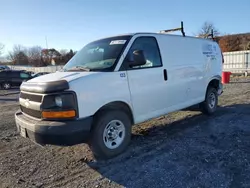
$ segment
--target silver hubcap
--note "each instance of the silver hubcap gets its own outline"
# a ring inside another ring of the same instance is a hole
[[[110,149],[114,149],[120,146],[124,139],[125,135],[125,127],[123,123],[121,121],[117,120],[113,120],[107,124],[104,130],[103,136],[103,140],[104,142],[106,147]]]
[[[216,97],[214,93],[211,93],[209,96],[209,106],[212,110],[215,106],[216,104]]]

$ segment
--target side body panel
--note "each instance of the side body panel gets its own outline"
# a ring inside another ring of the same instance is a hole
[[[124,58],[133,42],[137,37],[147,36],[156,37],[159,47],[163,64],[162,67],[133,70],[127,71],[128,79],[135,122],[139,123],[149,119],[153,118],[200,103],[205,99],[206,89],[209,82],[213,77],[221,73],[221,56],[217,44],[209,40],[199,39],[188,37],[182,37],[170,35],[148,34],[138,34],[132,38],[123,55]],[[163,70],[166,69],[168,80],[164,82]],[[212,46],[212,49],[207,49],[207,46]],[[118,66],[122,64],[122,60],[118,65]]]
[[[117,101],[126,103],[132,110],[132,107],[130,99],[130,94],[128,85],[126,72],[102,72],[104,73],[90,74],[82,78],[79,78],[75,80],[70,81],[70,90],[76,91],[78,101],[79,117],[82,118],[94,115],[101,107],[111,102],[115,102]]]
[[[147,45],[142,43],[138,46],[138,40],[136,39],[141,39],[141,43],[144,40],[149,40],[157,45],[150,45],[151,47],[154,46],[156,50],[151,48],[151,50],[148,49],[144,52],[147,62],[150,62],[148,66],[140,68],[130,69],[126,71],[128,76],[128,81],[133,109],[134,119],[135,123],[139,123],[152,118],[157,117],[165,113],[170,101],[172,98],[168,96],[168,92],[169,88],[167,82],[169,81],[164,79],[164,66],[160,63],[163,63],[157,52],[161,50],[157,42],[157,36],[151,35],[135,35],[131,40],[124,53],[124,58],[132,46],[137,43],[139,50],[146,49],[145,46],[150,47]],[[158,64],[152,67],[151,67],[155,62]],[[126,61],[122,61],[122,63],[126,63]]]
[[[127,71],[128,79],[131,95],[131,99],[133,107],[133,111],[135,119],[134,121],[138,123],[149,119],[155,117],[157,117],[164,113],[167,104],[168,98],[168,90],[164,82],[163,69],[162,67],[158,67],[154,68],[144,69],[137,70]]]
[[[160,40],[158,40],[161,47],[161,51],[164,65],[168,71],[169,80],[168,84],[171,89],[168,96],[172,98],[170,107],[166,111],[170,112],[182,109],[199,103],[204,101],[208,84],[212,79],[217,78],[221,76],[222,68],[222,58],[220,49],[217,43],[210,40],[188,37],[172,36],[168,35],[164,36],[163,35],[159,35]]]
[[[159,38],[160,38],[159,43],[161,47],[162,56],[164,60],[164,65],[168,72],[169,80],[167,84],[172,89],[168,91],[171,99],[168,110],[169,112],[174,110],[181,109],[202,101],[203,94],[204,88],[204,76],[203,72],[204,68],[204,62],[202,58],[201,52],[201,48],[198,40],[187,37],[179,37],[167,35],[166,36],[160,35]]]

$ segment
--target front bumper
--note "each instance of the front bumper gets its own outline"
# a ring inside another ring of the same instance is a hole
[[[82,143],[87,142],[89,138],[92,123],[93,117],[88,117],[83,119],[64,121],[51,121],[35,120],[25,115],[21,112],[17,112],[15,115],[15,119],[18,132],[24,137],[26,137],[37,143],[41,145],[49,144],[54,145],[60,145],[69,146]]]

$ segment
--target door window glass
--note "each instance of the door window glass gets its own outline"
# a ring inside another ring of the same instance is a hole
[[[29,78],[29,75],[25,73],[20,73],[20,77],[23,78]]]
[[[136,66],[131,69],[134,69],[150,67],[158,67],[162,66],[161,58],[157,42],[155,38],[153,37],[140,37],[136,39],[132,45],[127,55],[127,57],[125,61],[128,59],[132,59],[132,55],[135,49],[136,50],[142,50],[144,54],[146,60],[146,64],[141,66]],[[124,62],[127,63],[129,62]]]

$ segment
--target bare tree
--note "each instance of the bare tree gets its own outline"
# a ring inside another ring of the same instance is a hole
[[[0,45],[0,56],[3,52],[4,46],[1,42]]]
[[[250,38],[249,38],[242,36],[241,39],[240,46],[240,50],[250,50]]]
[[[10,53],[9,51],[8,59],[12,61],[14,64],[18,64],[27,65],[28,63],[27,53],[27,49],[24,46],[20,45],[15,45],[14,44],[13,49]]]
[[[248,42],[245,47],[245,50],[250,50],[250,42]]]
[[[65,56],[68,52],[68,50],[66,49],[62,49],[58,52],[63,56]]]
[[[219,43],[221,50],[224,52],[239,51],[240,49],[240,47],[241,41],[239,36],[227,35],[228,36],[224,36],[220,38]]]
[[[240,45],[240,50],[250,50],[250,42],[246,41],[248,42],[242,43]]]
[[[34,46],[32,47],[27,49],[27,55],[29,60],[29,64],[32,65],[37,66],[41,66],[42,64],[41,60],[41,56],[42,48],[39,46]]]
[[[9,57],[8,58],[13,61],[16,59],[16,55],[20,53],[21,52],[25,52],[23,53],[27,52],[26,48],[23,46],[19,44],[18,45],[14,45],[12,51],[9,52]]]
[[[26,47],[23,46],[19,44],[15,45],[13,47],[13,52],[25,52],[26,54],[27,50]]]
[[[61,55],[56,49],[52,48],[48,49],[43,49],[42,52],[42,59],[45,64],[50,65],[52,61],[54,61],[58,59],[60,59]]]
[[[200,30],[197,35],[199,37],[206,36],[212,33],[213,30],[213,36],[215,37],[220,35],[220,32],[219,31],[212,22],[211,22],[205,21],[207,22],[204,22]]]
[[[58,64],[63,65],[64,65],[74,56],[76,52],[74,52],[71,48],[68,52],[68,50],[60,50],[60,55],[61,53],[60,60],[58,63]]]

